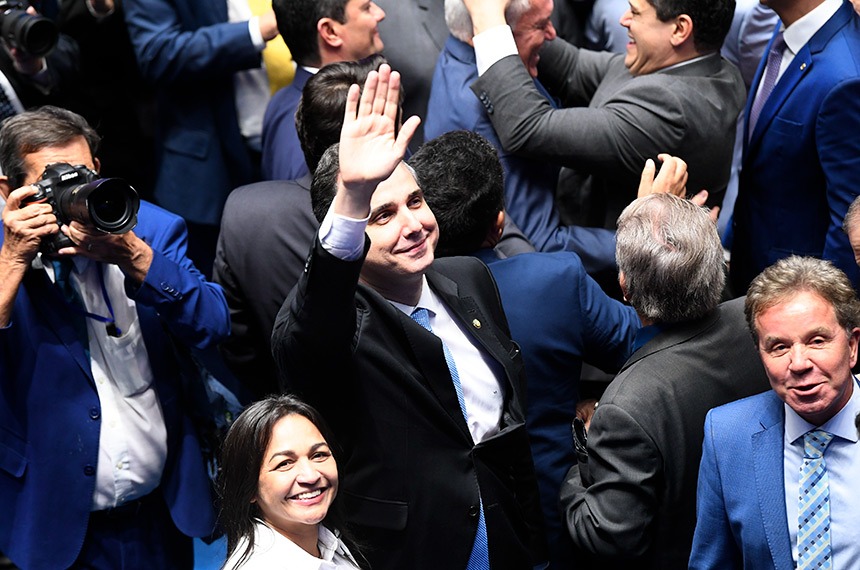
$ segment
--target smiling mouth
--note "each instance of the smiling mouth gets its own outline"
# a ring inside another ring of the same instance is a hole
[[[415,252],[425,245],[427,241],[426,236],[418,242],[400,251],[399,253],[411,254]]]
[[[319,496],[323,493],[324,489],[321,488],[301,493],[289,497],[290,500],[295,500],[304,501],[313,499]]]

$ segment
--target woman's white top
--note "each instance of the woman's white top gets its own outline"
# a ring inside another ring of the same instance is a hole
[[[345,544],[331,531],[319,524],[318,541],[321,558],[313,556],[284,536],[271,528],[260,520],[255,520],[255,528],[254,547],[250,555],[241,566],[235,566],[248,544],[244,538],[224,564],[223,570],[356,570],[358,566]]]

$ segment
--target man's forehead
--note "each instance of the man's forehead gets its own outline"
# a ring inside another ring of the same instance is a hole
[[[413,170],[405,162],[401,162],[396,168],[390,177],[379,184],[371,200],[371,207],[374,208],[381,202],[388,202],[401,197],[405,198],[420,189]]]

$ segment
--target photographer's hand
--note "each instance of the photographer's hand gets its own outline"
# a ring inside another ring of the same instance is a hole
[[[107,234],[74,221],[70,225],[60,228],[77,246],[59,250],[59,255],[80,255],[99,262],[117,265],[132,282],[138,286],[143,283],[151,265],[153,257],[152,250],[148,244],[136,236],[133,231],[118,235]]]
[[[38,251],[42,238],[57,233],[59,229],[56,218],[50,205],[41,203],[21,205],[22,200],[36,193],[36,188],[32,186],[25,186],[10,193],[6,199],[6,204],[2,214],[4,233],[4,241],[0,253],[0,328],[8,325],[17,291],[25,274]]]

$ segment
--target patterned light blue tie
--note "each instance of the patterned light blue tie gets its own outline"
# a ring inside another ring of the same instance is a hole
[[[761,86],[753,103],[750,113],[748,134],[751,138],[754,129],[764,105],[774,88],[777,82],[777,78],[786,44],[783,37],[783,33],[779,32],[773,43],[769,52],[764,75],[761,81]]]
[[[479,519],[475,539],[466,570],[490,570],[487,533],[482,501],[479,510]],[[443,353],[448,367],[463,416],[468,421],[462,387],[453,357],[447,345],[442,340]],[[428,331],[433,332],[429,320],[429,310],[419,307],[414,310],[410,316],[416,322]]]
[[[829,480],[823,454],[834,436],[822,430],[813,430],[804,435],[804,460],[801,467],[800,480],[797,544],[798,548],[798,570],[819,569],[832,569],[832,558],[830,525]]]

